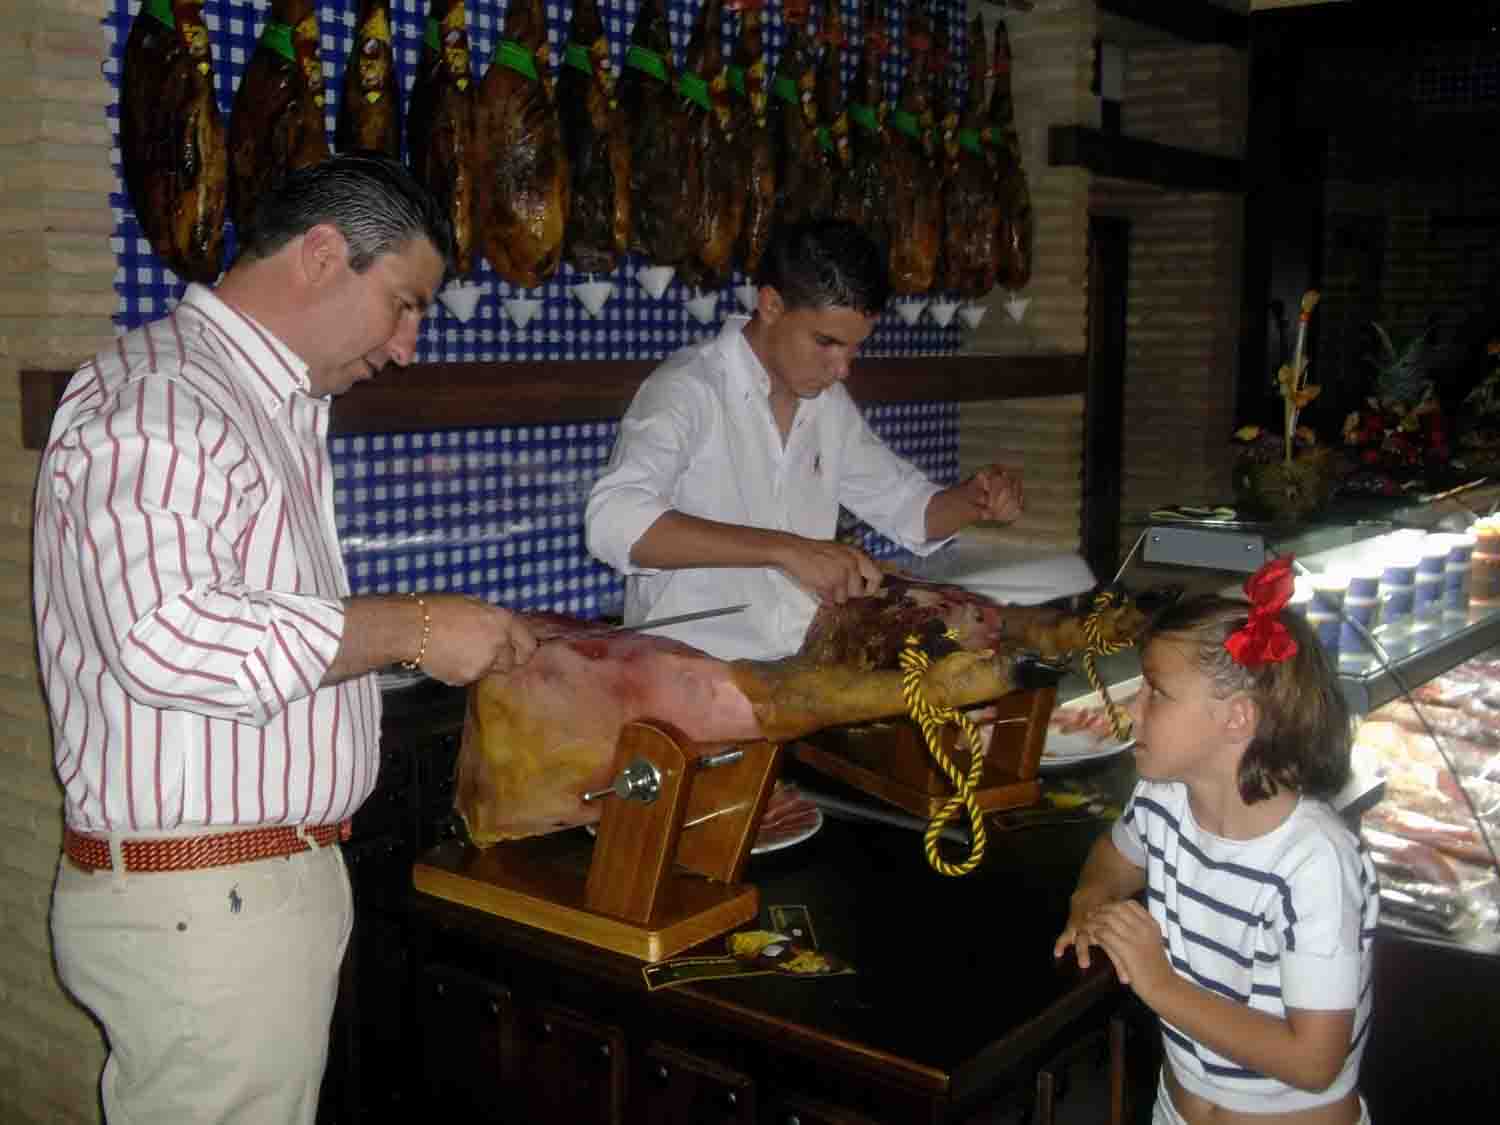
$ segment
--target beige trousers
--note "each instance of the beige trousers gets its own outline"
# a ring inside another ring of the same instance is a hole
[[[340,966],[353,924],[352,896],[340,849],[335,845],[286,857],[214,869],[154,874],[87,873],[63,858],[54,887],[51,928],[62,983],[102,1022],[110,1049],[100,1081],[105,1115],[111,1125],[154,1125],[166,1122],[212,1122],[275,1125],[314,1122]]]

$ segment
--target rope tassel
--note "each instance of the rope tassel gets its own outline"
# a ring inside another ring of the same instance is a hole
[[[924,850],[929,866],[944,876],[960,876],[968,874],[982,862],[987,841],[983,812],[978,803],[977,794],[985,765],[985,747],[973,722],[957,709],[934,707],[927,698],[924,681],[931,662],[916,635],[909,635],[900,657],[903,697],[909,714],[919,727],[930,754],[953,786],[956,793],[944,803],[930,821],[924,835]],[[961,812],[967,812],[971,841],[969,855],[958,864],[944,860],[939,851],[940,835],[944,827],[958,818]],[[970,758],[968,773],[962,774],[942,744],[942,731],[948,725],[956,725],[968,743]],[[950,629],[945,636],[957,640],[957,633]]]
[[[1103,590],[1094,598],[1091,611],[1084,623],[1084,630],[1087,647],[1083,657],[1083,666],[1090,685],[1099,695],[1104,704],[1113,732],[1118,740],[1123,742],[1129,739],[1133,725],[1125,708],[1112,699],[1096,668],[1096,655],[1111,655],[1132,646],[1132,641],[1108,641],[1102,635],[1102,620],[1106,612],[1115,604],[1124,605],[1125,598],[1116,590]]]

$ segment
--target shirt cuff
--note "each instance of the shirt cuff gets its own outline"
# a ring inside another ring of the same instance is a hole
[[[636,544],[663,514],[671,510],[671,506],[656,498],[643,496],[635,501],[616,500],[607,517],[602,514],[586,523],[586,535],[590,552],[621,575],[641,575],[659,573],[658,568],[641,567],[633,563],[630,556]]]
[[[1282,999],[1285,1007],[1321,1011],[1346,1011],[1355,1009],[1359,1000],[1361,959],[1357,952],[1339,953],[1330,956],[1283,951],[1281,955]]]

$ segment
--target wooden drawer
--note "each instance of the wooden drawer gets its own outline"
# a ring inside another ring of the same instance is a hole
[[[659,1125],[756,1125],[756,1084],[746,1075],[710,1059],[659,1043],[652,1043],[640,1056],[632,1102],[632,1120]]]

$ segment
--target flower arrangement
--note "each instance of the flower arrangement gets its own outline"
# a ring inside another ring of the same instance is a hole
[[[1379,323],[1372,323],[1379,349],[1365,358],[1376,367],[1375,387],[1362,406],[1345,417],[1342,438],[1363,469],[1370,470],[1362,480],[1350,480],[1350,490],[1396,493],[1400,489],[1392,474],[1446,466],[1451,452],[1451,430],[1429,374],[1431,348],[1436,326],[1431,322],[1419,333],[1399,346]]]
[[[1319,510],[1331,496],[1336,478],[1335,462],[1328,448],[1320,445],[1312,428],[1298,425],[1299,413],[1319,395],[1322,386],[1309,382],[1306,352],[1307,327],[1321,296],[1317,290],[1309,290],[1301,296],[1296,344],[1291,362],[1281,364],[1273,382],[1282,401],[1282,431],[1278,436],[1257,425],[1242,426],[1233,434],[1239,449],[1234,479],[1238,503],[1252,514],[1274,519],[1301,519]]]

